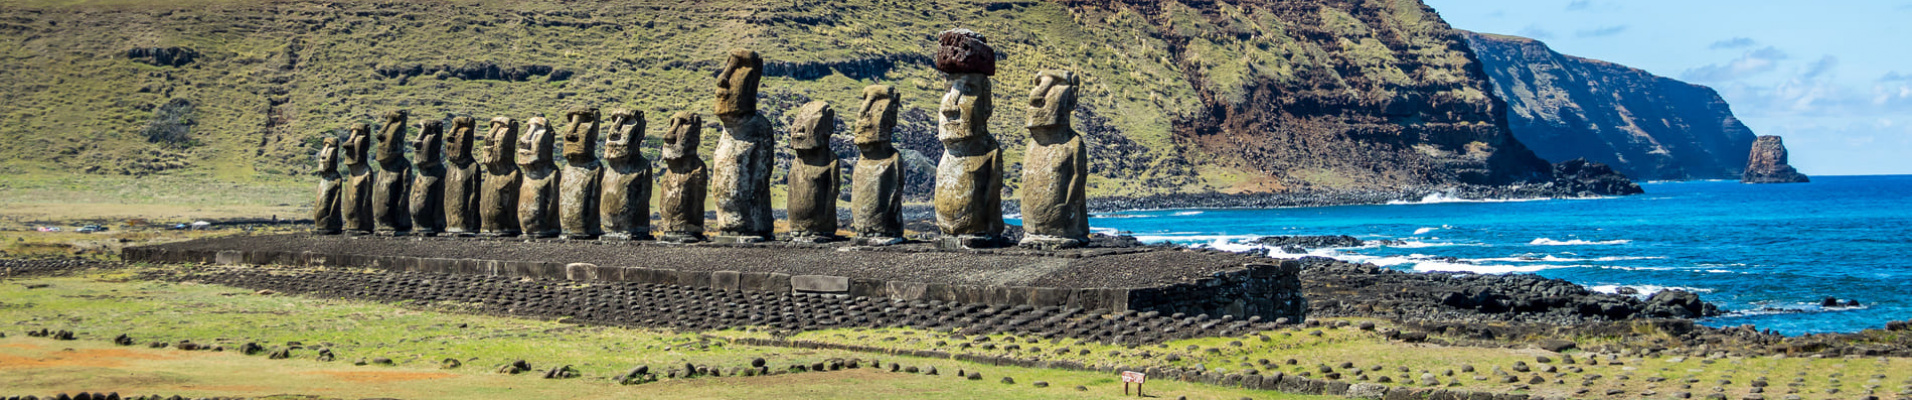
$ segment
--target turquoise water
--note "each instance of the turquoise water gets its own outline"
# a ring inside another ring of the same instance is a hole
[[[1704,324],[1718,326],[1749,324],[1790,334],[1854,331],[1882,327],[1885,321],[1912,319],[1912,220],[1912,176],[1826,177],[1805,184],[1749,185],[1724,181],[1648,183],[1645,195],[1602,199],[1483,202],[1450,201],[1436,196],[1413,204],[1276,209],[1149,210],[1098,214],[1090,222],[1098,231],[1130,233],[1147,242],[1165,241],[1235,250],[1260,248],[1246,241],[1265,235],[1350,235],[1366,240],[1399,240],[1399,244],[1311,251],[1315,255],[1370,263],[1401,270],[1531,274],[1564,279],[1610,293],[1629,286],[1644,295],[1667,288],[1688,290],[1733,312],[1728,316],[1703,320]],[[1819,301],[1827,296],[1861,301],[1862,307],[1820,308]],[[1262,249],[1277,257],[1300,257],[1277,249]]]

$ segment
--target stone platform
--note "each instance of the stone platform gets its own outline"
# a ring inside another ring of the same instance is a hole
[[[1217,251],[1149,246],[1055,250],[1002,249],[982,250],[939,250],[927,242],[883,247],[863,247],[842,243],[675,244],[590,240],[424,237],[332,236],[288,234],[226,237],[125,249],[123,259],[136,262],[246,264],[344,267],[562,280],[651,283],[727,290],[834,294],[915,301],[938,301],[989,305],[1075,308],[1248,318],[1302,320],[1308,305],[1301,295],[1298,263]]]

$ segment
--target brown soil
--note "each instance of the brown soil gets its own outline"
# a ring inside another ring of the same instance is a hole
[[[119,349],[89,349],[87,350],[48,352],[41,358],[26,357],[6,354],[0,354],[0,369],[18,369],[60,367],[123,367],[125,359],[144,360],[161,360],[175,358],[162,355],[137,352]],[[26,349],[37,349],[37,346],[22,344],[3,346]]]

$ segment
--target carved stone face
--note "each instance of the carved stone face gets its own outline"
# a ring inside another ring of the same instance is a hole
[[[991,100],[991,82],[987,76],[980,74],[951,74],[950,79],[950,88],[943,98],[939,110],[939,119],[942,126],[938,139],[945,143],[957,142],[979,137],[987,136],[987,122],[993,111]]]
[[[443,145],[442,141],[443,135],[443,122],[439,120],[429,120],[421,123],[420,128],[421,133],[416,141],[412,142],[416,164],[422,166],[432,165],[440,162]]]
[[[871,85],[863,88],[863,96],[858,116],[854,140],[858,146],[892,142],[892,133],[896,124],[899,106],[896,101],[896,92],[893,87],[886,85]]]
[[[564,157],[569,161],[582,163],[592,161],[596,156],[596,148],[599,131],[599,112],[596,108],[584,107],[578,107],[568,111],[566,115],[568,126],[564,134]]]
[[[317,155],[317,162],[320,173],[329,174],[338,172],[337,160],[339,151],[339,142],[337,138],[328,136],[322,139],[322,145]]]
[[[757,112],[757,92],[762,72],[762,60],[756,52],[745,49],[731,49],[724,68],[718,78],[715,109],[716,114],[720,116],[746,115]]]
[[[642,143],[645,130],[645,121],[640,111],[624,109],[616,109],[611,112],[610,124],[612,128],[606,139],[604,154],[604,158],[610,160],[623,160],[637,153],[637,145]]]
[[[528,120],[525,132],[521,135],[517,144],[517,163],[521,165],[538,165],[547,164],[553,161],[552,149],[554,142],[546,119],[542,117],[533,117]]]
[[[343,147],[345,154],[344,158],[347,165],[361,165],[366,163],[371,139],[371,129],[368,124],[357,123],[350,126],[348,136]]]
[[[381,163],[397,160],[403,157],[403,149],[405,138],[406,121],[408,120],[408,110],[395,110],[382,115],[382,126],[379,132],[376,157]]]
[[[813,101],[802,106],[792,124],[790,136],[790,143],[792,148],[798,150],[825,149],[829,147],[829,140],[835,130],[835,121],[836,117],[832,108],[825,101]]]
[[[1062,70],[1045,70],[1037,74],[1035,87],[1031,92],[1029,100],[1029,113],[1026,128],[1043,128],[1069,125],[1071,114],[1076,105],[1075,87],[1077,83],[1077,77],[1073,72]]]
[[[445,136],[447,158],[455,162],[464,163],[473,160],[472,152],[475,135],[475,120],[470,117],[460,116],[452,119],[452,129]]]
[[[489,128],[486,138],[486,149],[482,162],[496,169],[508,167],[515,164],[516,148],[519,132],[518,122],[508,117],[495,117],[489,121]]]
[[[662,138],[661,157],[667,160],[674,160],[687,157],[695,157],[701,138],[701,131],[703,123],[700,116],[694,113],[686,111],[673,115],[670,120],[670,128]]]

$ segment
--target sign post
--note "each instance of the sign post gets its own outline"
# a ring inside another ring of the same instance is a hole
[[[1124,382],[1124,394],[1128,395],[1130,382],[1135,384],[1135,396],[1143,396],[1142,391],[1142,384],[1145,382],[1146,378],[1145,374],[1133,371],[1123,371],[1121,374],[1122,381]]]

